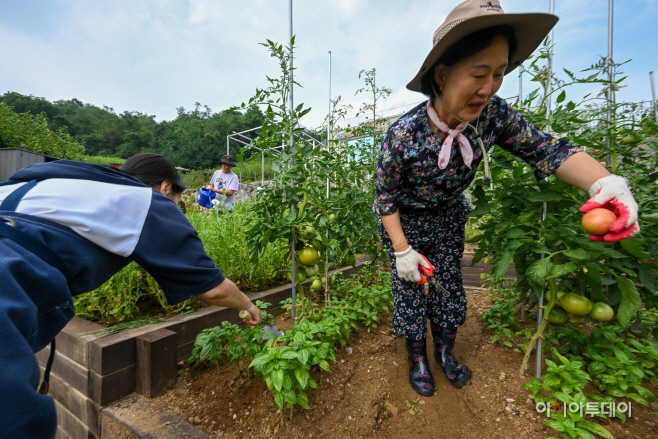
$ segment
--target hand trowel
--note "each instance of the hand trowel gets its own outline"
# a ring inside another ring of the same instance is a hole
[[[268,340],[277,337],[282,336],[284,333],[278,327],[268,324],[263,327],[261,332],[269,334],[263,337],[263,340]],[[246,310],[239,310],[239,317],[244,320],[251,320],[252,316],[250,312]]]

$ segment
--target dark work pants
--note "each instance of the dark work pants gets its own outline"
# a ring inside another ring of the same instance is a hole
[[[419,340],[425,339],[427,330],[427,318],[435,325],[452,328],[462,325],[466,318],[467,306],[461,268],[461,259],[463,255],[467,215],[471,208],[463,197],[454,204],[438,214],[426,211],[400,211],[400,218],[405,236],[409,244],[413,249],[427,258],[436,268],[434,278],[451,294],[445,294],[429,284],[429,293],[426,297],[424,286],[403,280],[398,276],[392,244],[379,218],[379,228],[381,239],[391,258],[392,289],[394,302],[393,321],[393,331],[408,338]]]

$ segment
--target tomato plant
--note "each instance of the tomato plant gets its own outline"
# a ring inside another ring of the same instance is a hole
[[[493,149],[490,155],[492,160],[493,188],[482,179],[477,180],[471,193],[476,206],[470,215],[479,218],[479,234],[468,241],[478,244],[473,260],[474,264],[486,256],[492,258],[492,274],[501,280],[514,263],[518,274],[515,288],[519,302],[528,298],[532,304],[537,304],[546,291],[551,292],[543,309],[547,317],[557,304],[560,292],[575,294],[596,302],[602,302],[617,309],[617,320],[626,328],[635,317],[643,302],[650,308],[657,307],[658,266],[647,261],[658,259],[658,229],[653,219],[658,210],[658,170],[654,167],[658,159],[658,149],[630,147],[615,143],[611,150],[606,144],[607,136],[614,135],[616,128],[592,124],[607,112],[608,106],[596,97],[589,97],[579,104],[566,101],[566,87],[579,83],[608,85],[607,79],[598,78],[608,62],[602,62],[589,68],[588,77],[580,78],[566,70],[571,82],[563,82],[553,78],[557,106],[550,114],[542,115],[529,111],[530,106],[544,105],[547,98],[545,83],[547,70],[537,67],[538,60],[548,57],[545,51],[526,70],[535,71],[534,80],[543,85],[520,104],[519,112],[540,128],[550,127],[555,136],[568,139],[574,145],[584,148],[601,162],[609,152],[612,158],[610,170],[628,179],[641,211],[641,234],[615,243],[593,242],[582,229],[579,208],[589,198],[587,194],[553,177],[543,181],[535,181],[533,174],[522,161],[501,150]],[[523,373],[534,344],[546,327],[546,317],[530,342],[521,368]],[[624,130],[636,122],[634,118],[621,115],[615,123]],[[640,121],[648,132],[658,131],[654,120],[644,116]],[[613,103],[613,111],[621,107]]]
[[[290,109],[291,74],[289,63],[294,46],[294,38],[286,47],[268,40],[264,45],[279,62],[280,75],[268,76],[269,87],[258,89],[247,105],[257,105],[265,108],[265,122],[253,144],[268,154],[275,177],[266,190],[260,191],[254,207],[254,218],[245,232],[249,245],[249,254],[254,272],[269,243],[283,242],[288,250],[286,257],[291,271],[293,263],[297,267],[296,286],[300,308],[295,309],[301,320],[307,313],[307,299],[305,287],[300,284],[308,277],[318,277],[333,266],[343,263],[355,264],[357,254],[369,253],[374,261],[380,253],[377,244],[378,235],[376,217],[371,208],[373,195],[365,189],[366,181],[357,163],[350,159],[352,151],[337,140],[331,139],[319,143],[299,121],[311,110],[302,104]],[[272,148],[284,145],[280,153],[274,153]],[[345,114],[337,110],[335,117]]]

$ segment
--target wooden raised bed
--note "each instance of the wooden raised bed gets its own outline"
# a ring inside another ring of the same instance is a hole
[[[177,362],[187,359],[191,353],[197,335],[204,329],[220,325],[224,320],[236,323],[241,321],[236,310],[213,306],[195,312],[175,317],[167,321],[138,328],[123,330],[115,334],[104,336],[87,333],[103,329],[103,326],[75,317],[56,338],[57,347],[50,380],[50,394],[55,400],[58,416],[57,439],[100,439],[151,437],[169,437],[165,435],[146,435],[137,428],[124,425],[124,433],[118,433],[127,418],[141,423],[145,405],[143,398],[133,397],[120,403],[116,402],[135,392],[146,397],[153,397],[176,381]],[[291,285],[287,284],[249,296],[252,301],[260,300],[274,304],[269,312],[276,314],[282,311],[279,302],[291,296]],[[470,268],[471,259],[467,253],[462,261],[465,286],[481,287],[480,273],[489,272],[489,267],[482,263]],[[348,267],[337,270],[347,276],[357,272],[362,268],[366,258],[359,261],[356,268]],[[43,371],[50,351],[48,347],[36,354]],[[190,431],[184,421],[171,421],[171,428],[183,428]],[[133,416],[124,416],[129,411],[134,407]],[[163,414],[155,414],[153,419],[162,419]],[[188,437],[208,437],[200,431],[201,435]],[[113,403],[117,403],[107,409],[102,408]]]

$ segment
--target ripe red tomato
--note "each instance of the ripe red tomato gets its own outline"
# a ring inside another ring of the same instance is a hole
[[[612,223],[617,220],[616,215],[610,210],[603,208],[595,208],[583,215],[581,222],[584,229],[591,234],[596,235],[603,235],[609,232],[609,228]]]

